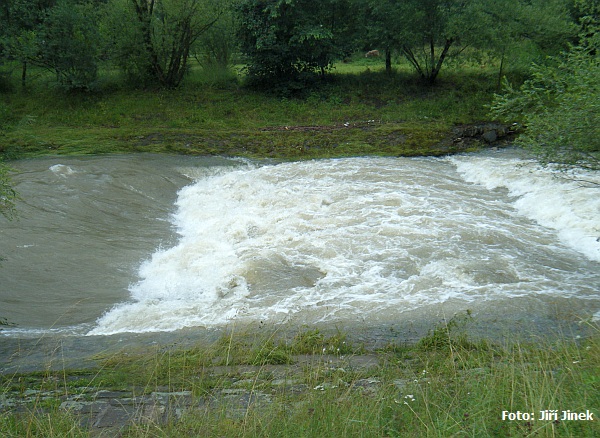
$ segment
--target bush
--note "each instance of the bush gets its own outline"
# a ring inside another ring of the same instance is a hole
[[[303,88],[305,81],[316,73],[323,74],[331,68],[333,61],[341,56],[339,43],[336,35],[340,31],[333,26],[337,3],[335,0],[316,2],[312,0],[303,0],[295,2],[284,1],[244,0],[239,7],[240,24],[239,37],[242,52],[249,60],[247,70],[252,84],[273,86],[273,84],[285,90],[285,84],[291,84],[287,87],[292,92]]]
[[[577,45],[571,46],[569,50],[558,57],[548,59],[548,63],[544,65],[533,65],[530,78],[517,89],[504,80],[504,95],[496,95],[492,110],[493,115],[507,120],[522,119],[527,129],[519,138],[516,143],[533,151],[543,165],[554,164],[560,169],[581,168],[592,170],[600,170],[600,80],[600,36],[597,25],[591,27],[588,22]]]
[[[70,90],[79,89],[87,90],[92,87],[96,80],[98,71],[99,39],[96,13],[94,7],[90,4],[77,4],[69,0],[58,1],[56,6],[50,9],[45,20],[41,38],[38,42],[39,56],[34,62],[55,71],[59,84]]]

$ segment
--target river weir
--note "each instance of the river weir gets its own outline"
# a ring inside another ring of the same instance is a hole
[[[236,159],[149,155],[44,158],[14,162],[16,187],[22,199],[18,206],[20,219],[12,222],[1,219],[0,254],[6,258],[0,269],[0,316],[15,324],[0,331],[1,338],[33,338],[58,334],[86,339],[131,333],[152,334],[223,327],[233,324],[315,325],[379,327],[427,326],[468,308],[486,326],[509,331],[522,323],[544,332],[554,327],[559,319],[575,322],[600,317],[600,197],[590,181],[600,182],[598,175],[575,175],[576,182],[545,170],[512,149],[442,158],[394,158],[366,157],[278,163]]]

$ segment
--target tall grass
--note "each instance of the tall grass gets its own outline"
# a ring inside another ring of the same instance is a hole
[[[518,342],[499,343],[472,338],[466,334],[467,317],[460,315],[434,329],[414,345],[391,345],[380,351],[365,351],[363,346],[348,345],[342,332],[326,335],[315,329],[300,330],[293,336],[271,333],[267,335],[228,332],[213,344],[184,350],[161,348],[152,353],[132,353],[106,358],[97,371],[75,378],[67,371],[29,376],[3,377],[1,394],[13,397],[20,384],[48,390],[54,385],[60,387],[60,393],[84,393],[83,388],[127,389],[138,395],[155,391],[191,391],[195,398],[209,397],[214,402],[201,408],[188,408],[179,419],[164,424],[150,421],[134,423],[121,434],[126,437],[165,436],[242,437],[465,437],[593,437],[600,433],[598,422],[600,399],[600,334],[597,326],[587,322],[588,336],[581,339],[540,340],[537,344]],[[89,436],[90,431],[55,403],[38,400],[16,414],[10,410],[0,413],[0,435],[5,436]],[[540,410],[593,411],[594,421],[539,421]],[[219,393],[235,386],[244,389],[250,400],[246,406],[234,408]],[[378,366],[369,368],[353,367],[344,361],[366,353],[378,359]],[[535,414],[532,420],[503,420],[503,411]],[[308,353],[312,359],[302,363]]]

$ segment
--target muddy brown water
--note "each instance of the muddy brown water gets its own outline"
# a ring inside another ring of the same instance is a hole
[[[577,337],[585,320],[599,317],[600,301],[600,207],[593,189],[558,179],[511,150],[445,158],[382,158],[370,157],[275,164],[234,159],[153,155],[45,158],[13,162],[15,187],[21,195],[16,222],[0,219],[0,254],[6,258],[0,269],[0,316],[15,324],[0,331],[0,357],[3,371],[80,363],[98,353],[159,345],[190,345],[198,341],[211,342],[232,329],[292,332],[308,327],[346,331],[355,341],[378,347],[388,342],[417,339],[436,324],[470,308],[474,317],[473,332],[509,337],[519,335],[542,336],[559,332]]]

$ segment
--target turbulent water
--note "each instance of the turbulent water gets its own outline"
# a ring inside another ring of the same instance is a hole
[[[61,158],[17,162],[17,188],[23,200],[19,222],[2,222],[0,251],[7,259],[0,271],[0,314],[18,325],[1,333],[11,335],[53,330],[95,335],[135,332],[172,331],[186,327],[213,327],[237,321],[291,322],[300,324],[354,322],[373,324],[419,318],[426,314],[473,309],[509,324],[519,318],[549,320],[549,313],[571,313],[580,318],[600,316],[600,200],[597,187],[558,178],[511,151],[442,158],[355,158],[272,164],[235,160],[153,156]],[[597,175],[576,175],[580,179],[600,181]]]

